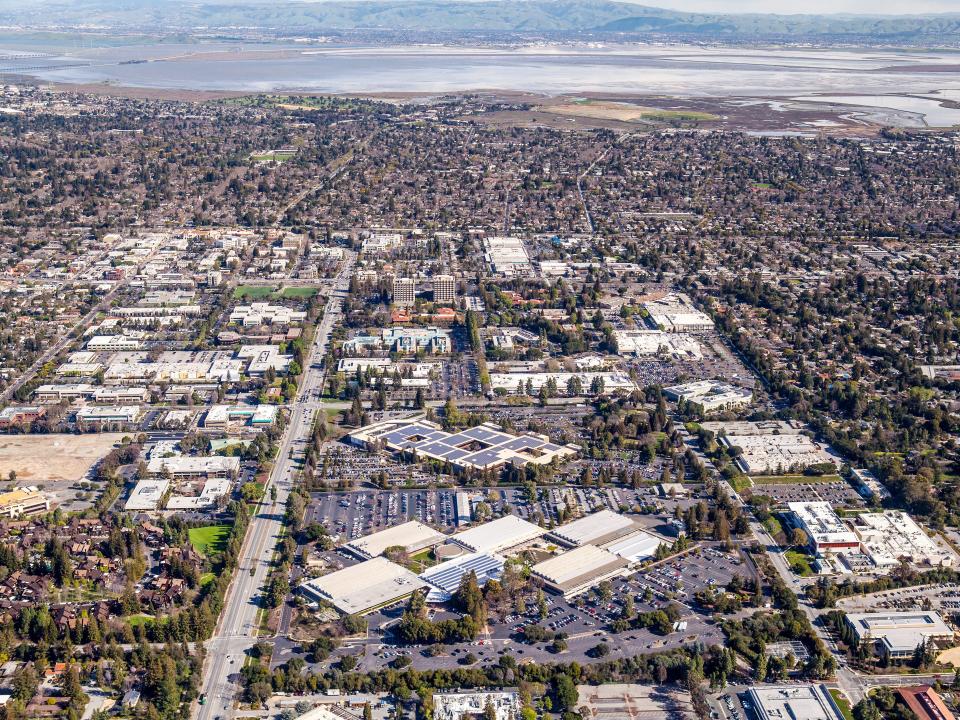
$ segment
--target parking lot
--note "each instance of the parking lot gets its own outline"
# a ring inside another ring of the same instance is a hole
[[[781,505],[791,502],[825,501],[836,507],[860,508],[867,506],[860,494],[847,482],[841,479],[818,482],[815,478],[808,482],[775,483],[761,482],[755,483],[750,492],[755,495],[766,495],[771,497],[775,504]]]
[[[409,657],[413,667],[420,669],[461,667],[468,655],[474,655],[478,665],[495,664],[501,655],[511,654],[521,662],[590,662],[592,649],[602,642],[609,647],[611,658],[632,656],[698,642],[709,644],[722,642],[722,633],[711,619],[694,613],[681,605],[682,625],[675,631],[663,637],[648,629],[633,629],[613,634],[607,625],[620,616],[624,593],[634,593],[636,613],[663,608],[669,601],[662,597],[652,597],[642,592],[643,585],[632,579],[618,579],[613,582],[613,595],[611,601],[601,601],[591,592],[569,601],[554,595],[545,595],[546,615],[542,617],[534,602],[524,614],[493,615],[488,621],[488,632],[474,641],[445,646],[443,654],[432,657],[425,646],[403,647],[397,645],[393,630],[403,611],[404,602],[368,615],[369,629],[366,636],[349,640],[326,661],[310,666],[317,671],[327,668],[343,655],[355,655],[359,661],[358,670],[368,672],[387,667],[401,656]],[[522,638],[523,627],[537,625],[566,637],[567,649],[558,654],[550,646],[550,642],[529,643]],[[273,659],[274,667],[303,654],[297,641],[278,637]],[[443,610],[431,611],[431,619],[439,621],[455,615]]]
[[[836,606],[846,612],[868,612],[886,610],[902,610],[923,609],[939,611],[943,610],[950,614],[960,612],[960,584],[943,583],[945,584],[924,585],[883,591],[865,595],[839,599]]]
[[[707,588],[725,588],[736,575],[747,579],[751,574],[741,558],[708,546],[703,546],[679,558],[659,564],[654,568],[637,575],[637,584],[644,590],[649,587],[657,598],[670,598],[686,603],[698,592]]]

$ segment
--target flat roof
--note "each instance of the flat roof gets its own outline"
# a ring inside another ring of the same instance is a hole
[[[664,540],[645,531],[641,530],[627,536],[604,545],[604,549],[632,563],[636,563],[655,556],[657,550],[661,544],[665,544]]]
[[[531,567],[531,573],[541,578],[555,588],[565,593],[579,589],[593,582],[600,582],[628,566],[628,561],[608,551],[592,545],[584,545],[548,559]]]
[[[912,611],[869,613],[848,613],[845,617],[859,638],[869,637],[884,644],[892,652],[899,653],[912,652],[918,645],[930,638],[947,637],[955,634],[936,611]]]
[[[438,544],[446,539],[445,535],[418,521],[412,520],[352,541],[346,544],[346,548],[357,554],[367,558],[375,557],[383,554],[388,548],[397,546],[401,547],[407,552],[414,552]]]
[[[160,474],[167,470],[174,474],[180,473],[193,474],[200,474],[233,472],[238,473],[240,469],[240,461],[239,457],[213,456],[175,456],[173,457],[151,458],[147,467],[148,472],[152,474]]]
[[[315,579],[309,580],[300,585],[300,591],[311,597],[328,601],[342,612],[349,614],[361,614],[401,599],[420,589],[428,587],[427,583],[405,568],[382,557],[377,557]]]
[[[565,524],[552,530],[549,534],[568,546],[578,546],[588,544],[602,544],[631,533],[638,528],[636,523],[631,519],[621,514],[608,509],[604,509]]]
[[[145,510],[154,510],[163,496],[170,484],[169,480],[155,479],[143,479],[138,482],[134,488],[125,504],[124,509],[128,511]]]
[[[515,515],[506,515],[500,518],[453,535],[451,539],[472,552],[483,553],[494,553],[514,547],[537,538],[545,534],[546,530]]]
[[[830,503],[822,501],[814,502],[788,502],[788,508],[802,526],[804,530],[810,534],[812,540],[816,545],[833,544],[849,545],[853,546],[859,544],[859,539],[855,533],[851,531],[833,509]]]
[[[791,686],[773,686],[753,687],[748,692],[754,703],[754,709],[759,720],[843,720],[843,716],[824,685]]]

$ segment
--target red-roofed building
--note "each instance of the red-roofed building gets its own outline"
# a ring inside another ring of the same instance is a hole
[[[920,720],[955,720],[955,716],[946,705],[940,695],[929,685],[901,687],[897,692],[901,699]]]

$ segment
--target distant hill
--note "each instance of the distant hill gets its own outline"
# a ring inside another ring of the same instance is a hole
[[[276,0],[189,1],[177,0],[0,0],[0,24],[45,27],[76,27],[165,31],[229,28],[301,33],[330,31],[373,30],[469,33],[563,33],[598,32],[715,37],[854,37],[896,42],[960,36],[960,13],[920,16],[718,14],[686,13],[629,3],[600,0],[335,0],[323,2]]]

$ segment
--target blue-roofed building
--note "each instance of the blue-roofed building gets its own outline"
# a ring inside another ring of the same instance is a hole
[[[579,451],[578,446],[553,444],[547,436],[531,433],[516,435],[505,432],[492,423],[487,423],[455,433],[448,433],[435,424],[425,420],[423,413],[401,420],[390,420],[368,426],[352,433],[349,438],[352,443],[370,449],[382,448],[397,453],[412,453],[416,458],[448,463],[456,470],[476,470],[481,471],[498,470],[508,465],[522,467],[528,464],[548,464],[554,460],[575,456]]]
[[[495,555],[479,553],[471,553],[459,557],[431,568],[421,574],[420,579],[426,581],[430,586],[427,597],[428,602],[440,603],[449,601],[460,585],[463,577],[471,572],[475,573],[478,585],[482,588],[489,579],[500,579],[505,563],[504,559]]]

